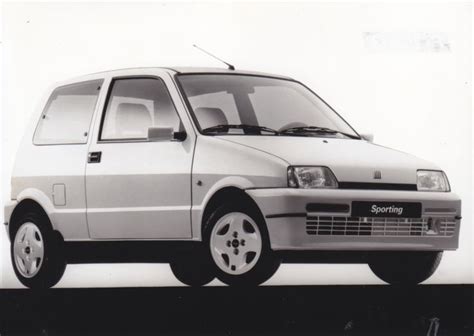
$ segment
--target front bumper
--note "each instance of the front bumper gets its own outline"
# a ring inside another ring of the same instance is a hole
[[[453,250],[458,248],[461,213],[461,201],[457,195],[452,193],[380,190],[351,190],[329,189],[324,190],[306,189],[276,188],[272,189],[250,189],[246,192],[256,201],[266,220],[272,250],[430,250]],[[421,218],[412,219],[404,218],[351,217],[352,201],[389,202],[420,202],[422,206]],[[323,211],[311,209],[307,210],[307,205],[315,203],[340,205]],[[429,230],[434,220],[442,229],[434,231]],[[340,207],[347,209],[341,213]]]

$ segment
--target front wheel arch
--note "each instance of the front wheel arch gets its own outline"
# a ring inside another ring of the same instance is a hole
[[[207,203],[202,216],[201,221],[201,237],[204,237],[204,230],[205,224],[209,217],[216,209],[225,204],[231,203],[238,202],[252,208],[253,210],[258,212],[264,223],[266,227],[267,225],[264,216],[257,204],[252,197],[247,194],[244,190],[237,187],[226,187],[219,190],[213,194]]]

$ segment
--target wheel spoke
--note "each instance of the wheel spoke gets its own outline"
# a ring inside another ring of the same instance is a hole
[[[220,256],[225,253],[225,250],[220,248],[216,246],[215,247],[214,245],[213,250],[212,252]]]
[[[39,251],[43,251],[44,247],[43,246],[43,242],[35,240],[33,240],[31,245],[34,250]]]
[[[19,269],[21,273],[25,273],[26,261],[25,257],[19,256],[15,258],[16,264]]]
[[[240,230],[241,225],[240,221],[240,216],[232,216],[230,221],[230,225],[229,234],[233,236],[234,232],[235,232],[239,233],[241,229]]]
[[[240,214],[236,214],[238,215],[233,216],[232,220],[232,224],[231,229],[232,237],[237,238],[235,237],[234,236],[237,231],[237,236],[240,237],[244,234],[244,217]]]
[[[219,234],[215,236],[215,245],[220,249],[224,249],[226,245],[226,241],[228,240],[226,236],[228,235],[221,235]]]
[[[230,253],[229,256],[229,266],[231,269],[232,270],[232,266],[235,266],[235,269],[233,271],[236,271],[242,268],[247,264],[245,258],[245,254],[240,251],[239,252],[237,255],[234,253]]]
[[[18,257],[22,258],[24,254],[23,249],[23,244],[17,242],[17,243],[14,244],[14,254]]]
[[[31,253],[30,256],[31,258],[36,259],[40,258],[41,260],[43,257],[43,250],[40,248],[34,248]]]
[[[39,258],[31,258],[32,268],[31,272],[34,273],[36,273],[38,269],[39,264],[40,266],[41,259]]]
[[[26,232],[26,238],[30,245],[31,245],[32,242],[36,240],[35,233],[35,229],[32,227],[27,227]]]
[[[25,265],[25,270],[28,275],[31,275],[33,270],[33,262],[31,258],[25,258],[24,260],[23,258]]]
[[[17,240],[19,243],[23,243],[24,244],[26,240],[26,231],[27,231],[25,227],[24,229],[20,230],[19,231],[17,235]]]
[[[33,229],[33,236],[32,243],[36,246],[42,248],[43,248],[43,243],[41,233],[40,234],[39,230],[35,229],[34,231]]]
[[[257,252],[261,250],[261,242],[259,238],[256,233],[247,233],[244,238],[245,244],[243,247],[246,252]]]
[[[228,251],[222,251],[224,252],[219,252],[218,256],[220,265],[224,265],[225,267],[229,267],[230,269],[230,265],[228,265],[228,261],[231,262],[227,259],[226,261],[226,255],[227,257],[229,256],[227,252]]]
[[[239,228],[240,232],[238,233],[244,234],[246,233],[244,227],[244,223],[248,221],[247,216],[245,216],[242,214],[240,214],[239,219]]]

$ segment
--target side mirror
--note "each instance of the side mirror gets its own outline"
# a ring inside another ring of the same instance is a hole
[[[370,133],[363,133],[359,135],[363,138],[361,139],[363,139],[369,142],[373,142],[374,140],[374,135]]]
[[[148,141],[154,142],[163,141],[170,141],[174,139],[174,132],[173,128],[169,127],[150,127],[148,128],[147,137]]]

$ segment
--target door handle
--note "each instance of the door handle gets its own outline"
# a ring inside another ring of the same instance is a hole
[[[101,159],[101,152],[89,152],[88,155],[88,163],[100,163]]]

